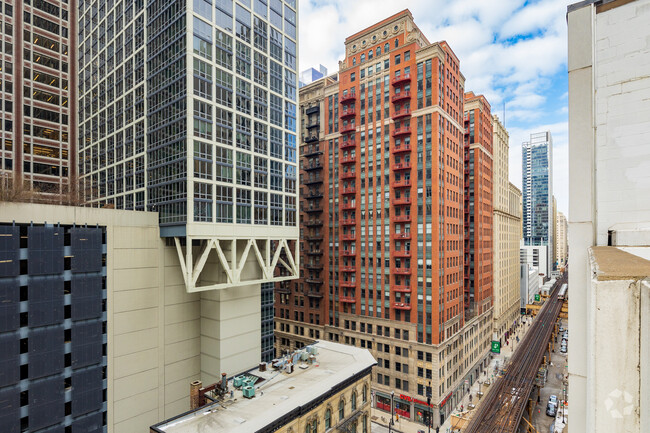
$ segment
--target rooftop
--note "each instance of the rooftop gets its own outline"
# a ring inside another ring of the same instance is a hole
[[[615,280],[631,280],[644,279],[650,276],[650,247],[624,247],[599,246],[591,248],[595,267],[595,278],[600,281]]]
[[[271,424],[282,426],[282,418],[287,417],[286,422],[300,416],[313,408],[309,403],[318,402],[321,396],[339,391],[338,386],[359,374],[370,374],[370,368],[377,363],[368,350],[325,341],[318,341],[313,345],[317,350],[314,363],[298,361],[292,374],[270,368],[263,372],[253,369],[243,374],[257,376],[254,398],[244,398],[241,389],[234,388],[232,379],[228,381],[228,390],[235,390],[232,399],[229,394],[221,401],[209,404],[195,411],[187,413],[163,422],[152,427],[152,431],[171,433],[225,432],[232,433],[256,432]],[[189,385],[188,387],[188,406],[189,404]]]

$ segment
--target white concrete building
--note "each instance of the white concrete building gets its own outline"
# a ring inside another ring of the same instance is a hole
[[[525,311],[526,305],[534,302],[535,295],[539,293],[542,285],[542,279],[540,276],[538,268],[527,263],[520,265],[520,308]]]
[[[545,246],[537,246],[520,245],[520,264],[528,263],[537,268],[542,279],[550,277],[550,272],[547,251],[549,249]]]
[[[571,409],[569,428],[572,433],[633,432],[650,432],[650,345],[649,302],[647,252],[650,241],[650,50],[650,0],[625,1],[609,0],[580,2],[568,7],[569,135],[569,244],[571,253],[569,257],[569,327],[571,331],[569,366],[569,401]]]
[[[564,268],[567,263],[567,256],[568,252],[567,237],[568,225],[566,216],[562,212],[558,212],[556,219],[556,243],[557,259],[558,268]]]

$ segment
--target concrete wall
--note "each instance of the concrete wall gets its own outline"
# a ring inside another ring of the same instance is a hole
[[[568,241],[570,250],[569,263],[569,289],[571,299],[586,300],[590,298],[591,275],[588,248],[593,245],[607,245],[607,231],[616,223],[648,222],[650,213],[650,148],[647,137],[650,132],[650,25],[650,0],[638,0],[633,2],[615,1],[604,5],[584,4],[568,12],[569,130],[569,218]],[[594,359],[594,347],[589,344],[589,335],[593,335],[596,312],[590,302],[569,302],[569,325],[572,335],[569,360],[569,398],[571,405],[570,432],[596,432],[596,414],[600,408],[593,399],[594,381],[602,380],[590,367],[589,360]]]
[[[186,292],[175,247],[167,247],[159,235],[158,217],[156,213],[27,204],[1,203],[0,208],[0,221],[98,225],[107,227],[107,285],[108,431],[117,433],[144,431],[157,422],[189,410],[189,383],[197,378],[208,384],[223,371],[233,374],[258,365],[260,357],[260,296],[259,285],[213,292],[190,294]],[[218,345],[209,339],[216,335]]]

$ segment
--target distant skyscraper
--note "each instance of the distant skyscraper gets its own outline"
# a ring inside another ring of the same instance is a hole
[[[3,58],[0,62],[0,79],[2,83],[2,98],[0,128],[0,178],[12,178],[19,182],[25,182],[28,187],[44,192],[57,193],[64,192],[70,176],[76,174],[77,110],[77,64],[76,60],[77,2],[56,2],[32,1],[3,2],[0,8],[0,24],[4,39],[2,50]]]
[[[300,88],[317,80],[322,78],[327,75],[327,68],[320,64],[318,71],[314,68],[310,68],[300,73],[299,82],[299,88]]]
[[[525,245],[539,245],[548,246],[547,253],[548,257],[547,263],[552,263],[553,256],[554,236],[553,230],[554,226],[553,194],[552,183],[552,139],[550,131],[531,134],[530,141],[522,143],[522,176],[523,212],[523,237]]]

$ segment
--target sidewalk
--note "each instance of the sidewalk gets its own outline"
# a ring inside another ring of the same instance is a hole
[[[459,414],[461,405],[466,412],[472,396],[472,403],[477,404],[478,400],[477,394],[480,386],[488,377],[493,384],[496,377],[495,371],[498,362],[499,369],[503,369],[504,361],[511,358],[514,351],[520,343],[523,337],[529,329],[533,319],[527,316],[523,316],[528,324],[519,325],[514,334],[510,336],[509,344],[502,346],[500,354],[494,354],[490,362],[489,367],[485,370],[483,375],[470,387],[470,393],[465,395],[461,401],[453,410],[451,414]],[[392,431],[398,433],[416,433],[420,430],[428,433],[428,429],[425,425],[414,422],[404,418],[400,417],[399,421],[395,421]],[[383,432],[388,431],[387,427],[391,417],[391,414],[372,407],[371,412],[371,421],[377,426],[371,431]],[[450,416],[440,428],[440,433],[452,432],[451,423],[452,417]],[[516,337],[519,337],[519,343],[516,342]],[[430,430],[435,433],[435,427]]]

